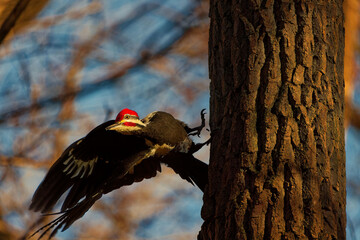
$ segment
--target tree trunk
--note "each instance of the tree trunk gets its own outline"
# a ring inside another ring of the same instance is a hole
[[[346,200],[344,132],[343,120],[344,106],[344,79],[343,75],[344,37],[342,0],[322,1],[301,1],[211,0],[210,15],[211,19],[209,49],[209,64],[211,83],[211,122],[212,138],[209,177],[209,183],[205,192],[202,216],[205,221],[197,239],[209,240],[259,239],[345,239],[346,215],[345,210]]]

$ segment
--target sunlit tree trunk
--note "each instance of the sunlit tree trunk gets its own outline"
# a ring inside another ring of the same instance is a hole
[[[205,192],[202,216],[205,221],[198,238],[204,240],[259,239],[345,239],[346,216],[345,211],[346,202],[344,132],[343,120],[344,106],[344,34],[342,4],[342,0],[324,1],[265,1],[245,0],[239,1],[211,0],[210,15],[211,19],[209,49],[209,64],[211,83],[211,120],[212,139],[209,175],[209,184]]]

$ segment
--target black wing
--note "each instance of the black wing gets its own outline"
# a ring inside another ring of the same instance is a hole
[[[112,190],[117,189],[123,186],[130,185],[135,182],[137,182],[156,176],[157,172],[161,170],[160,162],[158,158],[150,158],[145,161],[143,161],[134,167],[134,170],[132,174],[127,174],[123,177],[115,176],[111,177],[104,182],[103,186],[100,191],[93,195],[88,195],[81,201],[77,203],[73,207],[60,212],[60,216],[55,219],[41,228],[35,232],[32,236],[41,231],[43,232],[38,239],[42,238],[47,232],[53,229],[50,235],[49,234],[49,239],[53,237],[59,230],[63,231],[70,227],[75,221],[83,216],[102,195],[112,191]]]
[[[45,212],[50,211],[64,192],[71,188],[62,206],[62,211],[71,208],[77,204],[79,200],[85,196],[92,196],[98,193],[102,188],[107,180],[116,177],[125,175],[134,164],[133,161],[137,160],[131,157],[142,151],[145,155],[149,148],[145,143],[144,139],[134,136],[124,135],[111,131],[104,130],[106,127],[114,123],[114,121],[109,121],[100,125],[93,130],[85,137],[76,141],[67,148],[56,162],[52,166],[34,194],[31,202],[30,209],[37,211]]]

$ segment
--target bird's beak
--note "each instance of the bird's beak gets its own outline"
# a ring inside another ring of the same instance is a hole
[[[114,130],[119,132],[123,132],[123,131],[127,132],[133,130],[139,130],[145,127],[146,126],[143,122],[138,119],[129,119],[125,120],[123,119],[122,121],[115,123],[107,127],[106,130]],[[125,123],[130,123],[134,126],[125,125]]]

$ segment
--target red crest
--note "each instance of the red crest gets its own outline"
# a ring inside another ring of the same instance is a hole
[[[126,108],[122,110],[121,110],[118,114],[115,120],[116,122],[120,122],[124,117],[127,114],[139,117],[137,113],[137,112],[134,111],[127,108]]]

